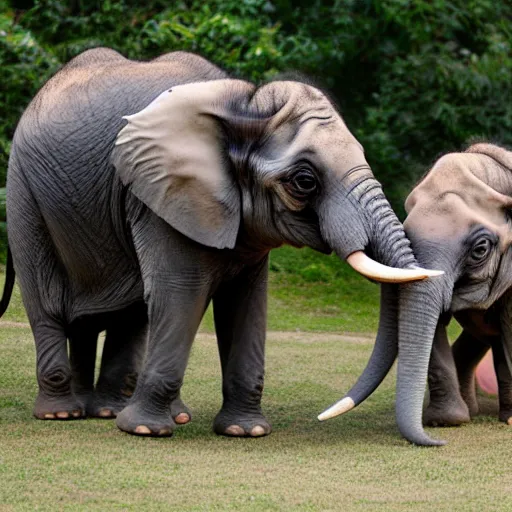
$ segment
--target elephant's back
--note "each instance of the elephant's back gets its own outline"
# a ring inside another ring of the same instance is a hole
[[[100,48],[85,52],[74,59],[45,84],[27,108],[18,125],[13,140],[13,145],[20,156],[30,163],[24,166],[28,181],[36,181],[34,189],[45,188],[45,183],[60,182],[64,191],[104,195],[114,181],[113,170],[110,164],[110,156],[117,134],[126,123],[123,117],[140,111],[164,91],[176,85],[189,82],[209,80],[225,77],[225,73],[201,57],[183,52],[170,53],[148,62],[130,61],[111,49]],[[38,172],[30,172],[36,166]]]
[[[150,61],[134,61],[125,58],[113,50],[106,48],[97,48],[83,53],[74,58],[46,83],[28,107],[24,117],[28,117],[41,125],[52,124],[58,119],[70,122],[81,120],[97,123],[99,117],[105,123],[122,126],[122,116],[130,115],[143,109],[165,90],[180,84],[226,78],[226,74],[207,60],[197,55],[181,51],[165,54]]]

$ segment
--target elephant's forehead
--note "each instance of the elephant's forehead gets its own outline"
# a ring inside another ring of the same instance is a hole
[[[475,225],[483,225],[500,236],[503,228],[507,224],[507,220],[501,209],[496,207],[491,208],[487,203],[476,200],[474,197],[456,192],[446,192],[435,198],[424,198],[416,203],[408,215],[404,225],[407,232],[426,239],[445,241],[463,238]]]
[[[500,226],[507,222],[504,213],[504,208],[510,200],[488,185],[482,178],[495,163],[490,158],[477,154],[459,153],[446,155],[439,160],[428,174],[414,189],[406,200],[406,209],[409,213],[405,224],[417,231],[437,237],[456,236],[464,233],[474,224],[481,224],[496,232],[500,230]]]
[[[464,196],[468,201],[472,198],[476,201],[484,201],[492,190],[480,177],[485,172],[486,162],[481,155],[463,153],[447,154],[440,158],[429,172],[414,189],[406,200],[406,208],[409,209],[413,207],[416,202],[430,198],[438,198],[444,194],[451,192]]]

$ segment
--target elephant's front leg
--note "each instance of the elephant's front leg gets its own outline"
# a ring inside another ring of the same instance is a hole
[[[213,296],[214,316],[223,376],[223,405],[214,422],[214,431],[218,434],[232,436],[262,436],[271,433],[271,426],[261,412],[261,402],[264,380],[264,349],[266,332],[267,287],[268,256],[257,264],[246,268],[234,279],[221,285]]]
[[[476,416],[479,411],[479,407],[476,393],[475,372],[478,365],[490,347],[493,337],[483,336],[476,337],[465,329],[456,341],[452,346],[452,351],[457,371],[461,395],[468,407],[471,417]]]
[[[499,419],[509,425],[512,425],[512,375],[507,364],[503,345],[500,339],[495,343],[493,343],[492,349],[494,368],[498,385],[499,407]]]
[[[117,416],[116,424],[122,430],[132,434],[156,436],[171,436],[177,423],[173,420],[172,404],[178,401],[191,346],[208,301],[208,294],[204,286],[184,282],[171,284],[168,276],[155,275],[151,285],[151,292],[148,303],[149,329],[148,351],[144,369],[138,380],[131,402]],[[186,272],[176,279],[192,274]]]
[[[437,426],[456,426],[470,421],[469,410],[460,393],[457,372],[446,330],[446,323],[441,319],[438,324],[433,343],[428,373],[428,383],[430,398],[428,406],[424,412],[423,420],[426,425]]]
[[[171,436],[176,425],[171,407],[178,401],[191,346],[200,322],[211,296],[212,276],[215,272],[216,254],[192,242],[173,230],[160,219],[148,212],[134,228],[134,241],[141,268],[148,319],[148,340],[146,359],[130,403],[117,415],[116,424],[120,429],[132,434],[158,436]]]

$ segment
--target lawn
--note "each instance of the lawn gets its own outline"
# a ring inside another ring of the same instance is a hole
[[[194,346],[182,395],[193,411],[193,422],[178,429],[172,438],[158,439],[138,438],[121,433],[110,420],[88,420],[69,422],[46,422],[33,419],[31,411],[36,392],[33,343],[17,293],[0,331],[0,510],[156,510],[199,511],[215,510],[394,511],[512,511],[512,478],[508,470],[511,429],[490,416],[479,417],[470,425],[453,429],[429,430],[430,434],[450,441],[443,448],[419,448],[410,445],[399,436],[394,421],[394,371],[369,400],[345,416],[320,424],[315,416],[343,394],[357,378],[371,351],[378,307],[378,287],[356,276],[329,258],[316,259],[309,253],[299,253],[300,269],[291,271],[293,252],[278,253],[272,263],[266,386],[263,407],[275,430],[271,436],[258,439],[234,439],[215,436],[211,430],[212,420],[220,406],[220,370],[210,318],[206,320]]]

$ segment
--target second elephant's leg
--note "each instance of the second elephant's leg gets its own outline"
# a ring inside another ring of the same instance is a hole
[[[501,300],[500,317],[500,339],[493,342],[493,353],[495,370],[498,383],[499,403],[499,418],[508,424],[512,424],[512,292],[508,291]]]
[[[433,344],[428,373],[428,382],[430,401],[425,411],[423,420],[426,425],[437,426],[454,426],[469,422],[470,417],[468,408],[460,393],[457,372],[452,352],[447,335],[445,322],[440,321],[437,327]]]
[[[476,396],[475,373],[476,368],[490,347],[490,339],[484,338],[477,338],[473,336],[466,331],[463,332],[452,346],[453,355],[457,371],[461,394],[468,407],[471,416],[478,414],[479,408]]]
[[[214,422],[214,431],[219,434],[233,436],[261,436],[271,433],[271,426],[261,412],[261,402],[264,380],[264,350],[266,331],[267,257],[254,267],[247,268],[233,280],[221,285],[214,295],[213,299],[215,323],[223,376],[223,405]]]
[[[512,425],[512,376],[507,363],[502,342],[500,340],[496,340],[492,347],[494,366],[495,371],[498,384],[499,406],[499,419],[507,424]]]

